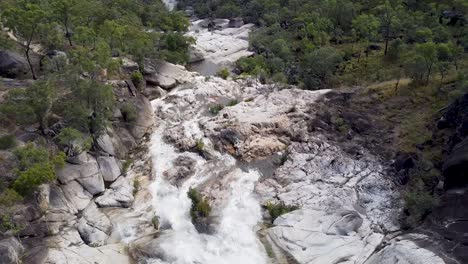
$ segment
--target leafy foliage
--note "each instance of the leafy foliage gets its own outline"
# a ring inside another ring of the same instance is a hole
[[[199,192],[195,189],[194,188],[190,188],[187,194],[192,203],[190,214],[192,218],[192,221],[196,221],[200,218],[205,218],[209,216],[211,212],[211,208],[207,200],[203,198]]]
[[[14,152],[19,161],[19,164],[17,172],[18,177],[13,183],[12,188],[18,193],[22,195],[30,194],[35,188],[41,184],[52,181],[56,178],[55,169],[64,165],[65,161],[65,154],[62,152],[56,155],[52,155],[44,148],[35,146],[31,144],[29,144],[24,147],[18,149]]]
[[[282,202],[276,203],[270,202],[265,205],[265,206],[271,218],[272,223],[276,218],[277,218],[282,215],[298,209],[299,209],[297,206],[293,205],[287,205]]]
[[[12,135],[2,135],[4,136],[0,136],[0,150],[3,150],[10,149],[16,146],[16,140],[14,136]]]

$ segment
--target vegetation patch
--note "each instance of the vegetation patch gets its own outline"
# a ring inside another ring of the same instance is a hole
[[[218,71],[216,75],[221,78],[225,80],[230,76],[230,71],[226,68],[222,68],[222,69]]]
[[[192,220],[192,222],[196,222],[200,220],[202,218],[206,218],[210,215],[211,211],[211,208],[207,200],[203,198],[199,192],[195,189],[194,188],[190,188],[187,194],[189,198],[192,202],[192,207],[191,205],[190,213]]]
[[[14,136],[12,135],[2,135],[4,136],[0,136],[0,150],[5,150],[13,148],[16,146],[16,140]]]
[[[286,214],[295,210],[299,209],[299,207],[294,205],[287,205],[283,202],[282,201],[277,203],[271,202],[269,202],[265,205],[264,206],[265,208],[268,212],[270,216],[271,220],[273,223],[275,219],[282,215]]]
[[[224,109],[224,105],[220,104],[215,104],[217,105],[213,105],[209,107],[209,112],[214,115],[217,115],[220,111]]]

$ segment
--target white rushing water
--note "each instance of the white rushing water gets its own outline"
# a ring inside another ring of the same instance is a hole
[[[255,233],[255,227],[262,219],[260,204],[253,194],[255,182],[260,178],[259,172],[254,170],[244,171],[236,167],[236,162],[234,158],[226,154],[217,154],[213,160],[207,161],[197,154],[188,152],[181,153],[163,140],[163,131],[170,121],[160,118],[158,122],[158,129],[153,133],[150,150],[152,155],[155,180],[150,187],[153,197],[153,206],[158,217],[163,230],[158,240],[156,251],[162,258],[149,260],[150,263],[165,264],[261,264],[266,263],[266,254]],[[227,177],[230,186],[223,193],[224,201],[218,210],[211,212],[219,218],[214,234],[200,234],[195,228],[191,221],[190,213],[191,201],[186,194],[190,187],[195,187],[213,177]],[[190,157],[196,161],[195,175],[178,187],[168,182],[164,176],[164,172],[173,166],[172,162],[180,155]],[[171,111],[171,105],[166,105],[163,98],[154,101],[153,106],[166,111]],[[197,132],[198,126],[197,116],[181,125]]]
[[[169,10],[173,10],[176,6],[177,5],[177,1],[175,0],[163,0],[163,2]]]

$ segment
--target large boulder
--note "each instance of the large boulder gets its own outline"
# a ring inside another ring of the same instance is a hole
[[[90,193],[83,188],[83,186],[76,181],[72,181],[67,184],[61,186],[62,189],[65,196],[78,211],[80,211],[84,209],[88,206],[91,201],[93,197]]]
[[[110,182],[114,182],[120,175],[121,174],[120,163],[115,157],[109,156],[108,157],[104,156],[99,156],[97,159],[99,166],[100,169],[104,180]]]
[[[24,252],[24,248],[21,244],[16,238],[12,237],[8,238],[0,241],[0,264],[18,264],[23,263],[21,259],[22,255]]]
[[[58,179],[62,184],[66,184],[74,180],[78,181],[90,194],[95,195],[104,191],[105,189],[103,177],[98,164],[95,158],[89,155],[85,163],[79,165],[71,164],[67,164],[62,168],[57,171],[57,175]]]
[[[111,233],[112,229],[112,225],[110,219],[103,213],[98,209],[95,203],[91,203],[83,212],[82,216],[78,222],[78,230],[85,243],[93,247],[97,247],[105,245],[108,238]]]
[[[129,182],[127,178],[123,177],[119,177],[114,183],[110,185],[110,189],[107,189],[102,196],[97,197],[95,202],[101,207],[126,207],[124,208],[130,207],[134,200],[133,191],[134,193],[134,186]]]
[[[400,263],[404,264],[408,263],[415,264],[442,264],[447,263],[438,256],[432,252],[426,249],[419,246],[414,242],[411,239],[402,237],[390,241],[390,244],[380,251],[376,253],[363,264],[391,264]]]
[[[135,139],[141,139],[146,134],[150,131],[154,123],[153,113],[153,109],[149,100],[145,97],[140,94],[136,97],[135,105],[137,116],[135,121],[129,124],[129,129],[131,133]]]
[[[28,64],[25,58],[19,54],[11,51],[0,50],[0,76],[8,78],[16,78],[21,77],[25,75],[29,72]]]
[[[468,138],[464,138],[466,139],[456,145],[446,160],[443,165],[443,170],[445,178],[444,187],[447,189],[464,187],[468,185]]]

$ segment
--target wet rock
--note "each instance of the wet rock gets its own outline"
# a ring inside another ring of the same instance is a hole
[[[169,171],[164,172],[164,176],[173,184],[177,186],[181,186],[184,181],[189,177],[193,175],[195,171],[194,171],[196,163],[197,162],[193,159],[187,156],[181,156],[177,157],[173,164],[175,166],[168,170]]]
[[[110,185],[110,189],[106,190],[103,195],[96,198],[96,203],[101,207],[126,207],[124,208],[130,207],[134,200],[133,191],[134,193],[134,186],[129,182],[127,178],[123,177],[119,177],[114,183]]]
[[[108,238],[112,230],[112,226],[111,222],[108,217],[97,208],[96,204],[92,203],[83,211],[82,216],[78,221],[78,225],[77,227],[80,235],[83,239],[89,246],[96,247],[105,245]]]
[[[102,174],[104,181],[113,182],[119,177],[121,173],[121,169],[120,168],[121,166],[119,161],[114,157],[99,156],[97,159],[98,165],[99,163],[99,168]]]
[[[241,26],[241,21],[237,20],[232,22],[231,25],[240,27],[227,28],[229,24],[229,20],[217,20],[215,21],[202,20],[195,21],[188,35],[196,38],[197,42],[190,49],[191,62],[196,64],[191,65],[191,69],[199,72],[205,75],[215,75],[218,70],[224,67],[232,67],[236,61],[242,57],[252,56],[252,52],[248,50],[248,38],[250,31],[254,25],[250,24]]]
[[[244,24],[244,22],[242,18],[233,18],[229,20],[229,22],[228,27],[233,28],[238,28],[243,26]]]
[[[444,186],[445,189],[458,188],[464,187],[468,185],[468,137],[460,143],[456,145],[446,160],[443,165],[443,172],[445,177]]]
[[[24,252],[24,248],[21,244],[16,238],[13,237],[2,240],[0,240],[0,264],[18,264],[22,263],[22,260],[21,260],[23,252]]]
[[[29,67],[27,62],[25,58],[19,54],[11,51],[0,50],[0,76],[8,78],[17,78],[25,76],[29,71]]]
[[[363,220],[357,212],[353,211],[345,211],[337,213],[330,213],[309,209],[302,209],[282,216],[275,220],[273,228],[269,229],[268,236],[280,247],[291,254],[298,263],[336,263],[345,259],[353,263],[361,263],[371,255],[373,251],[380,243],[383,237],[381,234],[369,234],[369,228],[366,223],[362,229]]]

